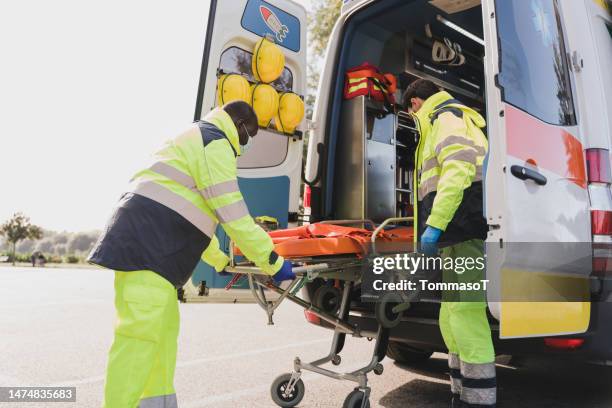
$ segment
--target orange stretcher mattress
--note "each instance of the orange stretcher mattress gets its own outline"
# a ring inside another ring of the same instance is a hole
[[[270,231],[269,233],[275,245],[275,251],[280,255],[286,258],[312,257],[321,256],[354,254],[358,256],[364,255],[368,251],[373,232],[365,229],[328,224],[315,223],[309,225],[281,230]],[[413,227],[398,227],[393,229],[380,232],[376,240],[377,248],[383,248],[385,252],[405,252],[413,241]],[[238,248],[235,253],[240,254]]]

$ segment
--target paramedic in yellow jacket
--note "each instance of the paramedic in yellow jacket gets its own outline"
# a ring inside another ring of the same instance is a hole
[[[486,125],[480,114],[460,102],[428,80],[417,80],[409,86],[403,97],[405,108],[413,113],[420,136],[415,156],[415,169],[416,237],[420,239],[420,246],[427,255],[438,255],[438,242],[441,248],[440,255],[445,266],[448,259],[468,258],[484,260],[483,256],[487,227],[483,212],[482,166],[489,145],[481,129]],[[451,378],[452,406],[485,407],[494,407],[496,403],[496,382],[493,345],[486,310],[486,297],[482,291],[468,292],[455,292],[445,291],[439,319],[441,332],[449,352],[449,363]],[[448,282],[478,282],[484,278],[484,268],[474,267],[468,270],[459,270],[454,261],[455,269],[443,270],[443,281]]]
[[[211,112],[200,122],[168,143],[156,153],[154,163],[133,177],[131,190],[122,197],[105,230],[88,259],[92,263],[115,270],[115,304],[118,316],[114,341],[110,350],[105,387],[104,408],[168,408],[177,406],[173,381],[176,359],[179,324],[177,289],[184,285],[201,258],[221,273],[229,260],[220,249],[215,233],[218,223],[237,244],[245,256],[277,281],[294,278],[291,264],[275,253],[271,239],[251,218],[237,183],[237,157],[244,153],[258,129],[257,117],[251,107],[243,102],[233,102]]]

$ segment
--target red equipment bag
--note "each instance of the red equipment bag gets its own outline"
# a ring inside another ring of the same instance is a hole
[[[393,74],[383,74],[379,68],[365,61],[363,64],[347,70],[346,75],[344,91],[344,98],[349,99],[363,95],[372,97],[375,101],[384,102],[388,107],[395,104],[394,92],[397,90],[397,80]]]

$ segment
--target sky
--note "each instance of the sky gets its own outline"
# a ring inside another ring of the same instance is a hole
[[[209,4],[208,0],[157,1],[147,0],[110,0],[102,1],[80,0],[21,0],[3,4],[0,13],[0,224],[18,210],[29,216],[33,223],[52,230],[82,231],[102,228],[132,175],[149,163],[150,156],[163,142],[189,126],[193,118]]]

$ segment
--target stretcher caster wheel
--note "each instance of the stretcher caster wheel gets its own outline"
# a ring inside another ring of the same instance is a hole
[[[331,361],[333,365],[337,366],[341,364],[341,356],[339,355],[334,355],[334,356]]]
[[[331,286],[321,286],[315,291],[313,300],[313,304],[328,313],[334,315],[338,312],[340,305],[342,295],[339,289]]]
[[[299,404],[303,398],[305,393],[305,386],[302,380],[298,379],[293,388],[289,393],[286,392],[289,382],[293,374],[288,373],[281,375],[274,380],[271,387],[271,395],[272,399],[279,407],[286,408],[292,408]]]
[[[365,393],[359,389],[355,389],[350,393],[348,395],[344,401],[342,408],[362,408],[363,401],[365,397]],[[368,399],[365,404],[365,408],[370,408],[370,404]]]
[[[384,371],[384,366],[381,364],[377,364],[373,370],[374,374],[378,375],[382,375]]]
[[[401,321],[402,313],[400,312],[395,312],[393,309],[403,302],[399,294],[393,293],[385,293],[376,304],[375,311],[376,319],[382,327],[388,329],[397,327]]]

